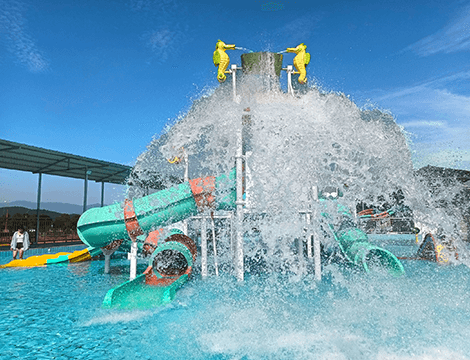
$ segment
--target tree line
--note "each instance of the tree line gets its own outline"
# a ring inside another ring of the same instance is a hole
[[[75,232],[80,215],[74,214],[75,215],[62,214],[53,219],[47,215],[39,215],[39,232],[61,232],[68,233]],[[35,231],[37,224],[37,215],[15,213],[17,214],[9,215],[7,220],[6,214],[0,217],[0,232],[4,233],[6,226],[9,233],[13,233],[20,227],[24,227],[25,230],[30,231]]]

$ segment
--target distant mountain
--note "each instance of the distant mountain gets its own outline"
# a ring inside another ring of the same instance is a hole
[[[82,214],[83,210],[83,205],[78,205],[66,203],[54,202],[41,202],[41,207],[40,205],[41,210],[47,210],[59,213],[59,214],[63,213],[68,214]],[[14,201],[7,203],[1,203],[0,208],[9,207],[23,207],[28,209],[37,210],[37,203],[28,201]],[[100,204],[91,204],[87,206],[87,209],[95,207],[100,207]]]
[[[22,214],[36,215],[36,210],[29,209],[24,207],[14,206],[12,207],[4,207],[0,208],[0,217],[5,215],[8,209],[8,213],[9,217],[10,218],[17,213]],[[52,220],[56,220],[54,219],[62,214],[57,212],[46,210],[40,210],[39,214],[41,215],[45,215],[49,216]]]

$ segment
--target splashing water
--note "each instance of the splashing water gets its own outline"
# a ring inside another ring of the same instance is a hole
[[[175,178],[181,178],[181,167],[171,165],[165,160],[175,156],[183,146],[189,157],[190,178],[226,173],[235,166],[236,132],[243,131],[245,142],[244,148],[248,174],[250,214],[245,222],[245,233],[249,234],[244,254],[265,271],[303,271],[296,254],[294,241],[304,235],[305,220],[298,213],[307,210],[320,214],[325,209],[312,200],[312,186],[322,189],[333,186],[344,194],[340,201],[354,213],[359,202],[379,207],[396,203],[396,193],[405,195],[400,205],[412,209],[414,221],[434,231],[439,229],[459,245],[460,235],[456,228],[460,221],[459,214],[448,200],[446,208],[439,205],[455,188],[432,198],[428,189],[419,181],[414,172],[406,137],[391,115],[377,110],[361,110],[344,94],[322,92],[315,88],[310,88],[294,97],[281,91],[279,86],[266,86],[266,78],[247,74],[238,83],[240,102],[234,102],[229,81],[196,101],[188,113],[148,146],[148,150],[139,157],[134,171],[148,176],[160,174],[163,185],[170,186]],[[337,244],[326,234],[322,240],[324,248],[333,252]],[[129,190],[133,196],[144,195],[139,188]],[[229,240],[224,241],[228,253],[230,248]],[[333,223],[339,221],[331,210]],[[246,271],[255,271],[248,262]],[[461,254],[465,252],[465,245],[459,249]],[[230,255],[225,259],[230,263]]]
[[[242,47],[235,47],[236,50],[240,50],[249,52],[250,53],[254,52],[253,51],[249,49]]]
[[[167,306],[145,311],[104,310],[99,307],[109,287],[128,280],[128,261],[114,259],[110,277],[103,274],[104,261],[97,261],[29,269],[8,269],[2,272],[0,299],[3,305],[0,311],[0,328],[4,329],[1,359],[16,359],[55,358],[132,360],[137,359],[241,359],[254,360],[279,359],[430,360],[469,359],[470,309],[470,293],[467,286],[470,269],[463,266],[438,268],[427,262],[406,262],[407,276],[395,279],[344,272],[335,264],[325,267],[325,277],[319,284],[306,277],[302,282],[292,282],[285,276],[269,277],[247,276],[244,286],[239,286],[229,275],[203,280],[196,276],[179,291],[176,300]],[[28,342],[18,344],[18,338],[29,338]]]

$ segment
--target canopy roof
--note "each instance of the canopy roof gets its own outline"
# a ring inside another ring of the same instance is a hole
[[[8,169],[67,177],[80,179],[84,179],[88,171],[88,179],[98,182],[102,182],[118,184],[125,184],[128,177],[133,167],[61,152],[28,145],[0,139],[0,167]]]

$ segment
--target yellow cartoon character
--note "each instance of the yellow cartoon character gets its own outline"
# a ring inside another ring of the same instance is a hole
[[[226,79],[225,73],[230,73],[226,70],[230,62],[230,58],[225,51],[228,50],[234,50],[236,45],[226,45],[223,41],[219,40],[216,44],[216,49],[213,54],[213,59],[214,65],[219,67],[218,72],[217,78],[220,83],[224,82]]]
[[[306,47],[303,43],[294,48],[287,48],[286,52],[295,53],[296,55],[294,58],[294,65],[297,70],[294,74],[300,74],[298,81],[299,83],[304,84],[307,82],[306,75],[307,75],[306,71],[306,67],[310,61],[310,54],[306,52],[307,45]]]

